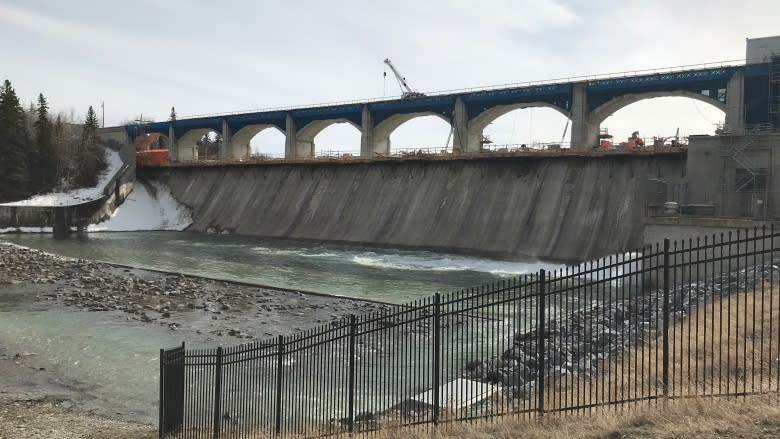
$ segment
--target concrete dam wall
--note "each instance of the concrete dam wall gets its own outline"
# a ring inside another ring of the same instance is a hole
[[[192,209],[194,222],[189,230],[200,231],[214,230],[243,235],[366,244],[376,246],[410,247],[479,254],[521,259],[525,257],[565,260],[582,260],[641,247],[645,197],[649,178],[681,178],[685,171],[685,157],[680,155],[657,156],[555,157],[516,157],[512,158],[438,161],[409,161],[357,163],[332,163],[139,169],[139,177],[157,180],[169,186],[175,198]]]

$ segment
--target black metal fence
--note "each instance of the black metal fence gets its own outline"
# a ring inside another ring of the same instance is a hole
[[[548,272],[544,271],[446,294],[440,294],[388,310],[349,318],[299,333],[230,348],[192,350],[181,347],[161,352],[160,437],[254,437],[261,434],[314,436],[381,429],[387,427],[495,417],[509,414],[532,417],[554,412],[586,411],[606,405],[653,404],[662,399],[696,396],[737,396],[778,390],[780,342],[780,294],[774,286],[779,277],[777,252],[780,235],[773,229],[762,229],[660,244],[633,252]]]

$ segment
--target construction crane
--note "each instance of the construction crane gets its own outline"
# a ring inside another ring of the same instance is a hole
[[[402,76],[392,63],[390,59],[386,58],[383,63],[387,64],[395,76],[398,82],[401,89],[403,99],[415,98],[420,97],[424,97],[426,94],[413,90],[407,83],[405,77]]]

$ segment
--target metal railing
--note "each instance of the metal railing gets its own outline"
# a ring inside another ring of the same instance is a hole
[[[772,220],[780,218],[780,192],[766,191],[720,191],[703,196],[702,201],[690,202],[688,194],[687,184],[681,185],[672,185],[667,189],[659,193],[650,193],[646,204],[645,217],[704,217],[737,219],[742,218]],[[678,204],[670,210],[665,206],[665,202],[673,202]]]
[[[302,435],[312,437],[406,426],[488,418],[505,415],[536,417],[549,413],[588,412],[601,406],[655,405],[658,400],[699,396],[736,396],[779,391],[780,293],[776,288],[780,275],[780,233],[766,228],[648,246],[640,250],[556,270],[524,275],[452,293],[441,294],[378,312],[346,318],[318,328],[236,347],[194,350],[181,347],[161,351],[160,437],[254,437],[258,435]]]
[[[490,144],[478,152],[454,152],[449,148],[400,148],[391,150],[389,155],[374,153],[374,157],[362,157],[359,152],[352,150],[339,151],[327,150],[317,154],[313,157],[297,157],[289,158],[282,154],[253,154],[249,157],[236,159],[198,159],[173,162],[169,160],[162,161],[138,159],[137,165],[143,167],[181,167],[262,164],[274,163],[279,164],[289,163],[293,164],[324,162],[340,162],[356,160],[367,161],[408,160],[453,160],[495,156],[506,157],[539,154],[550,156],[580,156],[643,155],[659,153],[664,154],[674,153],[683,154],[687,153],[686,145],[676,146],[648,146],[630,149],[623,149],[618,147],[606,148],[571,149],[567,143],[552,143],[547,143],[519,144]]]
[[[730,67],[744,65],[746,59],[729,60],[655,68],[631,70],[627,71],[555,78],[553,79],[524,81],[524,82],[509,83],[425,92],[426,97],[432,97],[453,94],[536,86],[563,84],[573,82],[599,80],[639,76],[654,74],[678,72],[718,67]],[[263,112],[285,111],[330,106],[362,104],[399,100],[403,96],[398,95],[394,96],[379,97],[326,102],[288,106],[283,106],[231,111],[225,112],[180,116],[178,120],[194,119],[198,118],[256,113]]]

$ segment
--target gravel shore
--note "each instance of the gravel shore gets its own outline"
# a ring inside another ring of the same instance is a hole
[[[297,331],[329,322],[350,314],[361,314],[385,308],[385,304],[291,291],[283,291],[204,278],[130,268],[80,259],[67,258],[10,244],[0,243],[0,291],[10,294],[14,292],[34,293],[38,301],[54,301],[62,305],[92,312],[121,312],[129,319],[147,323],[167,326],[172,331],[186,329],[219,337],[235,337],[238,344],[241,339],[265,338]]]
[[[0,439],[150,439],[158,437],[155,426],[138,424],[103,418],[70,410],[62,402],[44,400],[40,401],[13,401],[0,399]]]
[[[16,310],[39,307],[58,312],[64,308],[86,322],[93,322],[96,312],[126,328],[140,339],[150,334],[171,333],[176,338],[207,346],[230,346],[262,338],[284,335],[330,322],[350,314],[359,314],[382,309],[391,305],[292,291],[285,291],[184,275],[131,268],[85,260],[62,257],[0,241],[0,319],[3,309],[12,323]],[[153,427],[123,423],[129,421],[153,424],[156,414],[157,389],[153,384],[143,389],[143,400],[129,400],[111,389],[124,378],[120,375],[96,392],[96,383],[77,379],[50,365],[53,360],[46,357],[44,346],[0,332],[0,439],[7,437],[147,437],[144,432]],[[78,417],[93,417],[93,413],[102,416],[98,422],[117,423],[117,434],[97,435],[101,428],[86,428],[75,433],[57,430],[56,425],[76,425]],[[155,377],[158,372],[156,363],[150,362],[134,373]],[[67,346],[77,358],[83,346]],[[90,375],[91,371],[82,360],[79,372]],[[14,419],[22,413],[21,424]]]

